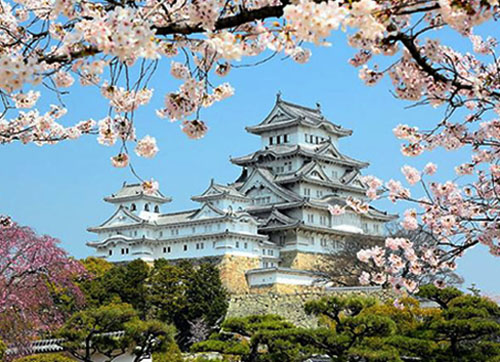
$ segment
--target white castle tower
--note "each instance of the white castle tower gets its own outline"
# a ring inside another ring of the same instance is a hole
[[[362,237],[377,241],[383,241],[384,223],[396,217],[371,207],[366,214],[357,214],[348,209],[344,215],[332,216],[327,208],[334,205],[344,206],[347,196],[365,200],[366,187],[360,177],[360,170],[369,165],[341,153],[338,139],[351,135],[352,131],[328,121],[318,108],[314,109],[283,101],[279,95],[269,115],[258,125],[246,128],[248,132],[261,136],[261,149],[248,155],[231,159],[232,163],[242,167],[242,174],[233,184],[223,185],[211,181],[209,187],[200,195],[191,198],[200,204],[196,209],[171,213],[161,213],[162,206],[171,200],[158,192],[153,195],[143,194],[140,184],[124,185],[117,193],[103,199],[118,206],[115,213],[101,225],[87,230],[97,233],[99,240],[86,243],[96,249],[96,255],[115,262],[129,261],[138,258],[149,261],[159,258],[174,260],[185,259],[212,260],[220,266],[222,278],[230,291],[238,293],[253,288],[273,286],[311,286],[315,281],[314,269],[321,256],[337,251],[351,238]]]

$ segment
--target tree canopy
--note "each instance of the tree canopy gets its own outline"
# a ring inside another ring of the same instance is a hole
[[[316,328],[299,328],[277,316],[271,315],[234,318],[225,321],[220,332],[214,334],[207,340],[193,345],[192,351],[216,351],[228,356],[240,356],[243,361],[303,361],[312,355],[326,355],[334,361],[397,361],[418,360],[434,362],[453,361],[491,361],[500,359],[500,343],[499,336],[500,320],[498,316],[500,306],[487,298],[465,294],[454,288],[440,289],[432,285],[423,286],[419,294],[427,300],[435,301],[439,307],[422,307],[419,301],[413,298],[404,298],[396,302],[381,302],[373,298],[364,296],[339,296],[325,297],[305,303],[306,312],[317,317],[320,325]]]

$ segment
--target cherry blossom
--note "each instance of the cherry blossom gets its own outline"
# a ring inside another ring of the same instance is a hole
[[[32,338],[62,324],[66,316],[62,308],[57,306],[54,299],[56,290],[75,296],[77,304],[83,304],[83,296],[74,283],[76,277],[84,276],[85,271],[81,264],[71,258],[57,245],[59,241],[47,235],[41,236],[28,227],[23,227],[11,222],[6,224],[5,220],[1,223],[0,232],[0,322],[6,325],[15,320],[17,324],[29,324],[28,334],[24,333],[20,339],[12,339],[19,337],[1,333],[6,331],[0,328],[0,337],[6,342],[20,348]]]
[[[159,189],[159,183],[156,181],[152,179],[151,180],[142,182],[142,188],[145,194],[152,195],[156,193]]]
[[[500,82],[496,38],[475,34],[475,27],[499,17],[500,7],[499,0],[426,0],[415,2],[388,0],[326,1],[290,0],[209,0],[120,2],[19,0],[14,3],[0,0],[0,96],[3,108],[0,114],[0,144],[14,143],[47,145],[93,135],[100,144],[117,148],[112,161],[113,166],[124,167],[133,161],[127,150],[135,148],[139,156],[152,157],[157,151],[152,141],[136,140],[136,128],[142,125],[136,118],[136,111],[156,97],[165,99],[156,116],[180,123],[182,131],[191,139],[200,139],[209,130],[201,113],[203,109],[233,96],[234,88],[213,75],[224,76],[242,60],[254,57],[258,64],[278,52],[299,63],[308,62],[314,46],[330,46],[329,37],[333,32],[348,29],[347,43],[357,51],[349,61],[365,84],[383,86],[382,78],[388,77],[393,95],[403,101],[442,110],[442,117],[422,125],[399,124],[392,132],[401,142],[402,155],[416,157],[438,148],[470,152],[470,158],[456,165],[457,179],[439,182],[426,179],[437,174],[437,166],[431,163],[420,170],[407,166],[402,170],[410,189],[397,180],[383,181],[365,178],[368,199],[387,198],[393,202],[411,203],[416,212],[405,213],[403,221],[408,228],[415,228],[415,223],[436,235],[436,245],[427,250],[406,247],[404,254],[415,270],[431,271],[447,266],[474,245],[486,247],[492,255],[500,256],[498,197],[499,192]],[[98,90],[109,102],[109,109],[104,110],[98,121],[87,119],[71,121],[65,119],[64,98],[70,96],[78,85]],[[166,76],[156,71],[164,60],[171,66],[165,94],[155,95],[149,84],[153,76]],[[471,44],[462,53],[447,38],[439,39],[443,31],[456,32]],[[364,214],[370,208],[365,200],[349,199],[346,207]],[[39,106],[48,92],[53,92],[61,102],[47,110]],[[408,290],[416,290],[413,282],[390,276],[385,280]],[[389,261],[380,253],[368,259],[378,264]],[[371,277],[370,282],[384,279]]]
[[[143,138],[137,142],[137,147],[136,145],[135,151],[139,156],[147,158],[151,158],[155,156],[158,151],[158,148],[156,144],[156,140],[155,138],[148,135]]]

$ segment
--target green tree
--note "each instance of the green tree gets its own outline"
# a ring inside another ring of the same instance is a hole
[[[144,261],[137,259],[124,265],[114,265],[96,258],[87,258],[83,262],[91,276],[91,280],[86,280],[81,283],[81,288],[85,293],[88,305],[93,306],[97,306],[114,302],[121,302],[130,304],[142,315],[146,314],[147,308],[146,302],[147,288],[146,282],[149,275],[149,266]]]
[[[124,327],[125,338],[129,341],[129,346],[132,347],[135,357],[134,362],[139,362],[145,357],[159,351],[164,351],[173,345],[175,345],[174,338],[176,331],[174,326],[166,324],[157,320],[149,320],[145,321],[137,319],[133,319],[125,324]]]
[[[222,325],[221,331],[212,335],[209,340],[198,343],[192,346],[192,352],[214,351],[219,352],[227,356],[241,356],[243,361],[257,361],[261,362],[282,361],[302,361],[312,354],[319,351],[312,343],[314,335],[310,330],[296,327],[291,323],[276,315],[262,315],[228,319]]]
[[[188,262],[182,262],[178,265],[172,265],[160,260],[155,262],[155,265],[150,275],[148,285],[148,301],[151,307],[152,316],[166,322],[173,323],[179,332],[177,340],[181,348],[186,349],[189,345],[191,333],[189,322],[193,322],[201,318],[207,323],[210,329],[225,317],[228,305],[226,292],[220,280],[219,271],[211,264],[202,264],[196,267]]]
[[[96,353],[100,353],[106,357],[107,361],[111,361],[118,356],[125,353],[129,346],[129,341],[120,335],[124,329],[126,323],[138,317],[136,312],[129,304],[111,304],[95,308],[92,307],[74,314],[70,318],[56,334],[56,336],[65,340],[62,345],[71,355],[80,360],[86,362],[92,362],[92,356]]]
[[[467,295],[454,288],[437,289],[433,284],[421,288],[419,294],[439,304],[443,309],[440,318],[434,321],[430,326],[431,331],[435,333],[434,338],[439,341],[442,348],[439,361],[491,361],[495,359],[500,359],[500,307],[494,302],[486,298],[474,295]]]
[[[100,307],[92,307],[74,314],[55,335],[64,339],[63,346],[74,357],[84,362],[92,362],[92,356],[98,353],[106,357],[106,361],[110,361],[127,352],[132,352],[135,356],[134,362],[141,361],[146,356],[156,351],[161,351],[168,344],[172,343],[175,335],[175,327],[156,320],[141,320],[131,305],[125,303],[104,305]]]
[[[168,345],[165,351],[153,353],[152,357],[152,361],[155,362],[183,362],[183,359],[182,354],[178,346],[175,342],[173,342]]]
[[[305,308],[306,313],[321,317],[323,326],[314,331],[315,337],[311,342],[336,361],[343,361],[361,359],[388,361],[398,361],[398,354],[397,350],[385,342],[385,337],[393,335],[396,329],[396,323],[390,318],[386,316],[367,312],[369,308],[378,304],[374,298],[364,297],[339,297],[333,296],[306,303]]]

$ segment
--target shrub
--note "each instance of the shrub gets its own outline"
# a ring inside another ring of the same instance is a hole
[[[15,362],[74,362],[74,360],[62,354],[58,353],[49,353],[47,354],[41,354],[26,356],[15,360]]]

